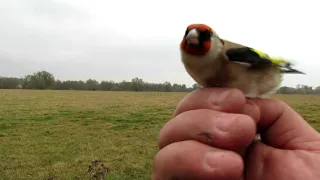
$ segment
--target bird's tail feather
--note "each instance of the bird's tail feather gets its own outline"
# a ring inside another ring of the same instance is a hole
[[[306,73],[299,71],[295,69],[289,69],[287,70],[281,70],[281,73],[286,73],[299,74],[306,74]]]

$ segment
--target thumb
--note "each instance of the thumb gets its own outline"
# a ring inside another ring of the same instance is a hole
[[[287,149],[315,150],[320,150],[320,134],[311,126],[295,111],[292,108],[282,101],[273,99],[254,99],[253,101],[260,109],[260,119],[258,125],[258,129],[261,133],[261,137],[263,142],[267,144],[276,148]]]

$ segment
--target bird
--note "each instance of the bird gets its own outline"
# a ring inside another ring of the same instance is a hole
[[[189,24],[186,29],[180,44],[180,57],[186,71],[199,85],[205,88],[215,87],[228,88],[236,88],[243,92],[246,98],[265,98],[276,92],[280,87],[283,80],[283,74],[307,74],[292,67],[293,63],[287,59],[271,56],[257,49],[224,39],[219,37],[216,31],[207,24]]]

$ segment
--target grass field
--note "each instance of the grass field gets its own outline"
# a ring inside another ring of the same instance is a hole
[[[0,90],[0,156],[1,160],[0,169],[0,178],[5,180],[20,179],[88,179],[89,175],[87,171],[92,160],[100,160],[111,170],[106,179],[132,180],[141,179],[150,179],[151,175],[153,157],[157,151],[157,136],[161,127],[170,117],[176,105],[187,93],[129,92],[105,92],[71,91]],[[302,95],[275,95],[275,98],[283,99],[301,114],[307,121],[320,130],[320,96]]]

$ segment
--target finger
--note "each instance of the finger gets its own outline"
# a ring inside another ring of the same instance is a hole
[[[167,146],[158,152],[154,159],[153,169],[153,173],[152,180],[190,179],[194,180],[199,179],[203,180],[208,179],[238,179],[241,177],[244,167],[242,159],[239,155],[231,151],[227,151],[211,147],[196,141],[188,140],[190,141],[185,141],[171,144]]]
[[[242,151],[251,143],[255,136],[256,130],[256,124],[254,120],[250,117],[246,115],[241,114],[237,114],[225,113],[212,110],[202,109],[184,112],[180,114],[171,120],[167,122],[165,126],[160,130],[159,137],[159,147],[160,149],[172,143],[180,141],[189,140],[194,140],[202,142],[215,147],[225,149],[237,151]]]
[[[181,101],[177,107],[175,112],[174,115],[177,115],[183,112],[196,109],[212,109],[220,111],[229,112],[240,112],[243,110],[243,106],[245,103],[245,98],[244,96],[239,90],[235,89],[213,88],[201,88],[194,91],[189,94]]]
[[[270,99],[257,99],[253,101],[260,109],[261,118],[258,124],[259,131],[263,131],[262,137],[263,141],[268,144],[274,147],[280,148],[293,149],[307,149],[320,150],[320,137],[318,132],[314,129],[296,112],[285,103],[283,101]]]
[[[278,149],[267,145],[263,143],[259,142],[260,143],[255,143],[248,149],[249,153],[245,161],[245,170],[244,175],[246,180],[269,179],[319,179],[319,156],[315,153],[309,153],[303,150],[288,150]],[[301,173],[295,173],[299,171]]]
[[[243,113],[252,116],[257,122],[260,115],[258,111],[259,110],[252,101],[248,100],[247,102],[244,95],[241,91],[237,89],[219,88],[201,88],[197,90],[192,92],[185,97],[178,105],[173,115],[176,116],[181,113],[187,111],[198,109],[209,109],[226,112],[235,113]]]
[[[248,150],[247,155],[245,162],[245,168],[246,166],[245,175],[245,179],[251,180],[256,179],[272,179],[272,177],[276,171],[280,171],[277,173],[278,175],[285,174],[287,177],[288,175],[287,173],[283,173],[283,169],[280,168],[287,166],[288,164],[286,160],[287,158],[284,158],[283,154],[286,154],[288,158],[288,155],[288,154],[292,154],[294,153],[290,153],[289,150],[282,150],[272,147],[260,142],[256,143],[253,143]],[[290,157],[291,161],[297,159],[294,157]],[[279,179],[281,179],[280,176]],[[280,161],[278,160],[281,159]]]
[[[260,110],[258,106],[250,99],[248,99],[247,98],[246,103],[244,106],[242,114],[245,114],[251,117],[255,120],[256,123],[258,123],[260,119]]]

